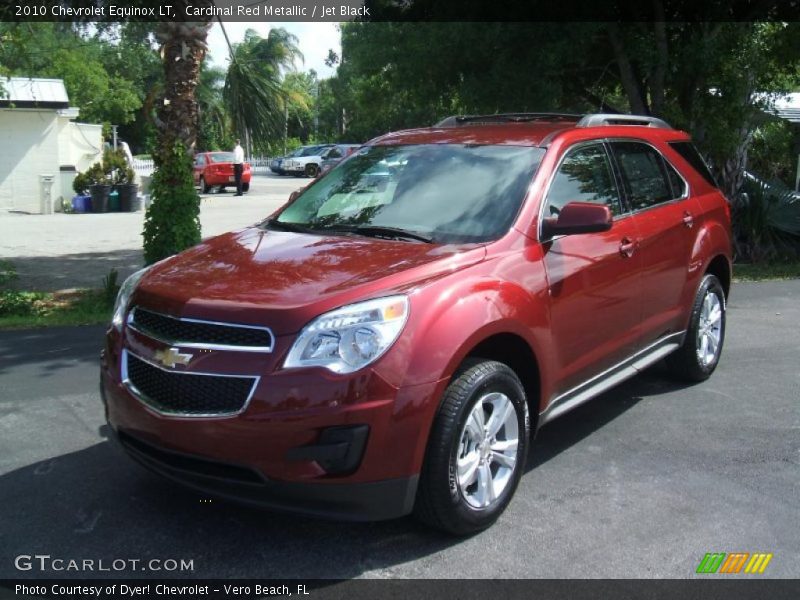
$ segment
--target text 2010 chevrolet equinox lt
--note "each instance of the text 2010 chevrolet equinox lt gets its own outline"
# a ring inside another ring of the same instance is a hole
[[[121,287],[102,360],[101,385],[110,428],[130,456],[160,474],[217,497],[309,514],[354,519],[388,519],[413,512],[429,524],[460,535],[492,525],[509,503],[523,473],[533,431],[665,357],[674,375],[696,382],[709,377],[719,360],[724,338],[726,302],[731,276],[730,208],[687,135],[654,118],[608,115],[516,114],[447,118],[435,127],[393,133],[374,139],[260,224],[214,238],[131,276]]]

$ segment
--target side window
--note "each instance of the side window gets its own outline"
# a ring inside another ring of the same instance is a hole
[[[332,159],[339,158],[342,156],[341,152],[338,148],[334,147],[329,151],[325,157],[327,159]]]
[[[677,152],[713,187],[718,187],[714,177],[700,154],[692,143],[687,141],[680,142],[670,142],[669,145]]]
[[[646,208],[681,197],[683,193],[683,183],[671,167],[665,162],[660,153],[649,145],[637,142],[613,142],[611,145],[621,171],[625,187],[633,210],[638,210]],[[673,178],[677,189],[673,192]],[[668,169],[673,171],[671,176]]]
[[[205,159],[203,155],[198,155],[195,159],[195,166],[198,167],[203,167],[205,164]]]
[[[596,203],[608,205],[614,215],[622,213],[620,194],[615,182],[608,156],[602,144],[593,144],[580,147],[570,151],[562,162],[553,180],[547,195],[547,205],[545,217],[556,216],[567,203],[575,201]]]

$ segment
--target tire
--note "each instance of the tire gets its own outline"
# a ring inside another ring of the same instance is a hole
[[[210,193],[211,187],[207,185],[205,179],[201,176],[199,180],[199,184],[201,192],[205,194],[206,194]]]
[[[242,191],[244,192],[248,192],[250,187],[250,184],[248,183],[243,183],[242,186]]]
[[[691,382],[700,382],[709,378],[718,365],[724,343],[726,319],[726,302],[724,290],[719,279],[714,275],[706,274],[702,280],[692,306],[691,316],[685,339],[681,347],[667,357],[666,361],[671,374],[678,379]]]
[[[318,165],[314,164],[307,164],[304,171],[305,176],[312,178],[315,178],[319,170]]]
[[[468,535],[482,530],[493,524],[509,504],[524,470],[530,440],[530,421],[524,389],[517,375],[504,363],[471,358],[464,363],[447,387],[432,427],[418,489],[414,511],[417,518],[429,525],[455,535]],[[491,436],[478,441],[493,424],[492,416],[496,411],[507,416]],[[511,443],[515,436],[516,454]]]

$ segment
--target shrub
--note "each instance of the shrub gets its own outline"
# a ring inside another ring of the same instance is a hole
[[[26,316],[38,314],[40,310],[36,303],[46,297],[46,294],[35,292],[23,292],[12,290],[4,290],[0,292],[0,317],[11,316]]]
[[[194,186],[191,159],[183,146],[177,142],[172,151],[168,152],[154,174],[151,186],[151,203],[146,212],[143,232],[145,260],[148,265],[193,246],[200,241],[200,223],[199,218],[200,200]]]
[[[797,258],[800,247],[800,199],[788,189],[782,189],[756,181],[747,181],[743,187],[743,193],[739,194],[732,203],[732,218],[736,255],[737,259],[758,262],[781,260],[789,260]]]

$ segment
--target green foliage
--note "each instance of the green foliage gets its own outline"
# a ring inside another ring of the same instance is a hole
[[[13,283],[18,278],[17,272],[15,267],[10,261],[0,260],[0,288],[6,287]]]
[[[73,181],[73,190],[80,195],[87,194],[91,186],[96,184],[107,185],[116,185],[132,183],[135,177],[135,173],[128,163],[124,153],[121,149],[115,150],[109,149],[103,152],[102,160],[95,163],[86,171],[77,175]]]
[[[2,290],[0,293],[0,317],[17,316],[26,316],[35,315],[39,309],[37,303],[47,296],[45,294],[37,292],[24,292],[13,290]]]
[[[200,200],[194,186],[191,159],[182,144],[176,143],[172,151],[166,155],[153,176],[151,188],[152,202],[146,212],[143,232],[145,259],[146,263],[150,264],[184,250],[200,242],[200,223],[199,218]]]
[[[783,119],[772,119],[760,125],[754,132],[753,142],[748,155],[748,170],[749,170],[768,180],[779,180],[785,182],[793,182],[797,163],[797,153],[793,151],[796,143],[800,148],[800,129]]]
[[[128,162],[124,152],[120,149],[115,150],[109,149],[104,152],[102,162],[102,170],[107,180],[113,185],[118,185],[132,183],[136,175]]]
[[[246,31],[244,41],[234,47],[233,57],[227,72],[223,92],[224,101],[231,121],[234,137],[240,137],[246,145],[248,137],[254,143],[282,137],[285,107],[290,95],[282,86],[281,69],[293,69],[295,58],[303,58],[297,46],[297,38],[282,28],[272,28],[266,38],[262,38],[252,29]]]
[[[103,298],[109,306],[113,306],[120,288],[120,284],[118,282],[118,271],[113,267],[108,274],[103,278],[102,285]]]
[[[106,185],[110,183],[109,177],[104,168],[102,162],[96,162],[83,173],[78,173],[73,181],[73,190],[79,195],[87,195],[90,187],[97,184]]]
[[[744,193],[738,195],[732,205],[732,218],[737,259],[758,263],[768,261],[792,260],[798,257],[800,249],[800,200],[791,190],[772,187],[760,182],[747,181],[743,187]]]

